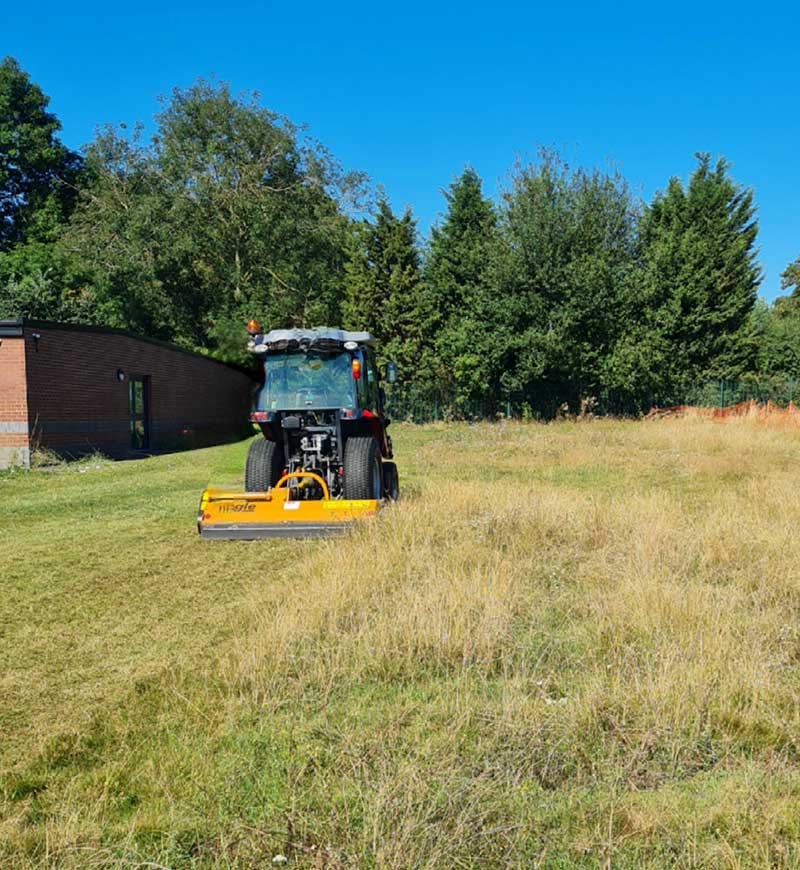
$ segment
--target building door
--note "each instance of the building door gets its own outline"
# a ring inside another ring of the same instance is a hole
[[[131,376],[129,380],[129,407],[131,448],[135,450],[148,450],[150,446],[150,420],[149,416],[150,400],[150,378],[146,376]]]

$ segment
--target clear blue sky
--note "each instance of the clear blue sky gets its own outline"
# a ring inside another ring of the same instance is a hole
[[[491,195],[501,186],[516,155],[533,156],[538,143],[557,146],[570,161],[593,165],[616,164],[642,196],[648,198],[674,174],[686,177],[694,165],[693,152],[704,150],[730,158],[735,179],[754,187],[759,208],[761,258],[766,275],[760,293],[769,300],[779,293],[779,274],[800,252],[800,40],[800,13],[796,4],[642,3],[442,3],[413,0],[395,4],[347,2],[305,3],[140,2],[127,4],[6,2],[0,7],[0,55],[14,55],[51,98],[51,107],[62,121],[64,142],[75,148],[91,140],[96,124],[150,120],[157,109],[156,96],[213,73],[237,90],[259,90],[266,105],[302,123],[349,168],[364,170],[385,188],[395,208],[412,205],[424,233],[444,207],[440,192],[468,162],[481,174]]]

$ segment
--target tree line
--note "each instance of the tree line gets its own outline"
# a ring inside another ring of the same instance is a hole
[[[142,128],[103,127],[79,155],[64,146],[47,97],[13,58],[0,63],[0,317],[20,316],[121,327],[234,361],[242,355],[242,323],[255,316],[266,326],[336,325],[372,331],[381,341],[381,357],[397,362],[405,389],[444,397],[455,411],[476,401],[499,408],[509,399],[547,417],[561,407],[634,412],[680,400],[690,385],[708,379],[800,375],[800,259],[786,268],[782,287],[793,292],[770,305],[758,300],[757,220],[753,192],[733,179],[727,161],[699,153],[687,183],[674,176],[649,204],[636,197],[620,172],[570,166],[554,151],[542,149],[534,162],[516,162],[496,202],[485,195],[479,175],[468,166],[444,192],[444,214],[423,240],[410,207],[398,214],[362,173],[346,172],[331,154],[288,119],[263,107],[256,95],[234,96],[226,84],[201,80],[164,100],[149,137]]]

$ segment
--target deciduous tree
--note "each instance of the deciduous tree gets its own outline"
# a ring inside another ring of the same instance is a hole
[[[149,143],[107,128],[89,148],[86,156],[92,179],[73,218],[69,241],[93,268],[100,296],[110,316],[132,328],[192,346],[216,348],[229,355],[228,340],[233,327],[256,315],[264,325],[314,325],[338,320],[347,224],[346,197],[358,188],[361,178],[345,174],[323,148],[307,141],[290,121],[261,106],[257,96],[235,97],[227,86],[201,81],[186,90],[175,90],[156,120],[157,132]]]
[[[629,316],[636,258],[636,209],[624,180],[620,175],[570,168],[555,153],[543,151],[537,164],[518,167],[503,198],[493,270],[497,307],[493,327],[505,345],[499,391],[524,399],[547,415],[564,402],[577,411],[582,401],[599,395],[605,387],[605,361],[629,326]]]
[[[73,186],[80,163],[79,157],[64,146],[57,136],[62,126],[56,116],[48,110],[49,99],[12,57],[6,57],[0,64],[0,253],[31,237],[36,238],[49,233],[53,214],[61,221],[68,213],[73,200]],[[41,209],[49,209],[51,214],[38,224],[36,218]]]

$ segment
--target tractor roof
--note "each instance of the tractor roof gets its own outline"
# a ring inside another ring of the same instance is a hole
[[[265,345],[268,350],[283,350],[307,347],[332,348],[343,346],[345,342],[355,342],[360,345],[374,345],[375,341],[370,333],[362,331],[354,332],[328,327],[317,327],[310,329],[275,329],[265,334],[256,336],[254,340],[255,345]]]

